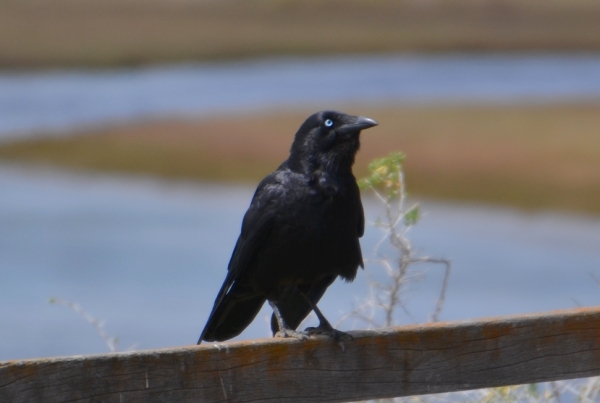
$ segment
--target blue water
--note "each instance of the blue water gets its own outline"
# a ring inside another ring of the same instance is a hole
[[[302,59],[272,59],[234,63],[190,64],[102,71],[75,70],[34,73],[0,73],[0,139],[52,131],[58,134],[64,129],[113,121],[177,115],[202,116],[233,111],[297,107],[302,106],[318,109],[342,108],[352,104],[424,103],[545,102],[600,100],[600,55],[565,54],[561,55],[507,55],[381,56]]]
[[[163,182],[151,179],[136,179],[51,172],[0,165],[0,360],[20,358],[105,352],[107,348],[92,326],[67,308],[49,304],[47,299],[54,297],[76,302],[91,314],[105,321],[105,331],[119,338],[120,349],[143,349],[194,344],[203,326],[225,273],[228,260],[253,191],[252,187]],[[421,203],[425,216],[409,234],[416,248],[424,254],[452,259],[452,269],[446,302],[440,319],[448,320],[559,309],[600,303],[600,288],[590,275],[600,276],[600,218],[546,213],[529,214],[514,210],[438,203],[426,200]],[[442,268],[422,266],[426,275],[422,280],[413,282],[404,295],[413,318],[400,314],[397,318],[400,323],[426,320],[433,309],[441,283]],[[335,282],[319,305],[334,323],[367,297],[367,276],[362,270],[353,284]],[[250,327],[241,335],[243,339],[268,336],[269,310],[265,308]],[[373,257],[372,249],[381,232],[369,224],[362,242],[365,257]],[[369,221],[383,212],[376,201],[366,198],[365,203]],[[367,263],[366,272],[378,274],[376,265]],[[339,326],[347,329],[356,325],[347,320]]]
[[[67,308],[47,303],[52,296],[77,303],[89,313],[106,321],[105,331],[120,338],[120,349],[141,349],[195,344],[223,278],[253,187],[164,182],[159,180],[72,174],[0,164],[0,360],[46,356],[98,353],[108,350],[93,327]],[[117,121],[179,115],[198,117],[221,113],[296,107],[341,109],[350,104],[489,103],[519,103],[600,100],[600,55],[484,55],[416,56],[264,60],[225,64],[183,65],[101,71],[67,71],[0,74],[0,139],[31,135]],[[441,319],[447,320],[568,308],[600,303],[600,287],[591,275],[600,276],[600,218],[552,213],[528,214],[514,210],[423,201],[424,217],[409,235],[422,254],[452,259],[452,273]],[[422,266],[423,274],[404,293],[411,316],[398,315],[399,324],[428,320],[441,286],[442,268]],[[322,300],[321,308],[334,323],[365,299],[368,293],[366,272],[382,279],[377,266],[369,263],[352,284],[335,283]],[[264,309],[241,338],[268,337],[269,309]],[[381,234],[369,225],[362,243],[365,257],[372,257],[372,249]],[[367,198],[364,203],[370,221],[382,212],[379,204]],[[339,325],[347,329],[356,325],[350,320]]]

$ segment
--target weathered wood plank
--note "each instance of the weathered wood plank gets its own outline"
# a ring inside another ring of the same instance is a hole
[[[391,328],[374,331],[352,332],[356,340],[344,343],[345,350],[330,339],[321,338],[304,341],[285,339],[269,339],[112,354],[4,362],[0,363],[0,401],[5,402],[193,402],[250,402],[265,401],[298,402],[303,401],[336,402],[463,390],[469,389],[600,375],[600,307],[528,315]]]

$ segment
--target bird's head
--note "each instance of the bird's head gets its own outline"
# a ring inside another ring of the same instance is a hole
[[[335,111],[321,111],[310,116],[300,127],[295,136],[288,161],[291,170],[308,173],[317,169],[327,170],[350,169],[360,145],[359,136],[361,131],[379,124],[372,119],[361,116],[354,116]]]

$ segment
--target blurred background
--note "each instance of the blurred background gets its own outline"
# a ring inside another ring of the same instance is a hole
[[[381,125],[364,133],[354,174],[364,177],[370,160],[396,150],[406,152],[406,182],[411,200],[420,202],[423,217],[408,235],[422,255],[451,259],[452,269],[440,320],[453,320],[600,304],[600,91],[600,2],[593,0],[220,0],[52,0],[0,0],[0,360],[106,352],[107,347],[94,328],[69,308],[49,303],[51,297],[71,301],[102,321],[105,332],[119,338],[119,349],[144,349],[194,344],[208,317],[256,183],[286,158],[295,131],[309,114],[326,108],[375,118]],[[443,276],[441,268],[422,266],[422,275],[402,291],[409,315],[398,315],[397,323],[425,322],[435,307]],[[333,323],[363,302],[368,293],[367,278],[362,270],[353,284],[334,284],[319,304]],[[268,337],[269,309],[264,309],[240,338]],[[370,222],[383,214],[383,206],[367,192],[362,196]],[[370,224],[361,243],[368,258],[382,233]],[[349,329],[354,323],[345,321],[339,327]]]

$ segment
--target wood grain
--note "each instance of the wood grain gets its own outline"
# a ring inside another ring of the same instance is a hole
[[[336,402],[444,392],[600,375],[600,307],[537,314],[391,328],[369,331],[352,331],[355,339],[342,346],[326,338],[312,338],[306,341],[286,339],[266,339],[124,353],[4,362],[0,363],[0,401],[5,402],[208,402],[255,402],[264,401],[299,402],[303,401]]]

